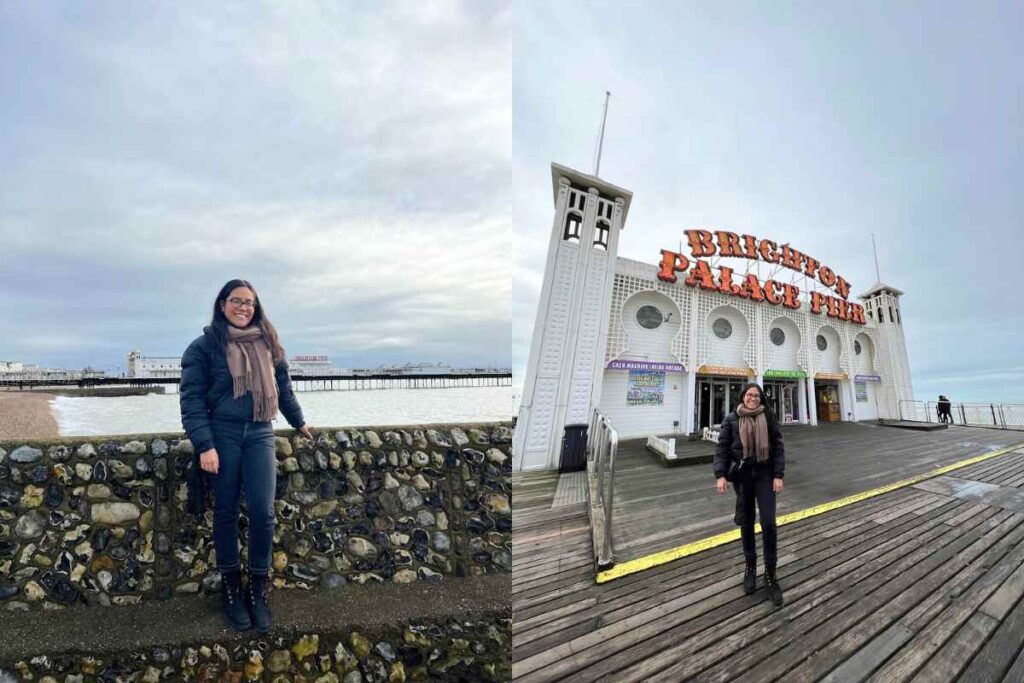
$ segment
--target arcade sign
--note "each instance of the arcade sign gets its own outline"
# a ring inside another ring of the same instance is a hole
[[[848,301],[850,284],[826,265],[786,244],[781,246],[771,240],[725,231],[685,230],[694,262],[692,269],[684,281],[686,285],[797,310],[801,307],[800,290],[794,285],[769,279],[763,285],[754,274],[738,276],[738,281],[733,281],[734,269],[719,265],[716,279],[708,262],[700,259],[717,255],[724,257],[746,258],[779,265],[816,280],[836,293],[837,298],[816,291],[810,292],[810,308],[812,313],[819,314],[823,312],[829,317],[866,325],[863,306]],[[661,267],[657,278],[670,284],[677,281],[677,273],[682,273],[691,267],[690,260],[683,254],[669,250],[661,249]]]
[[[799,370],[779,370],[769,369],[764,372],[763,377],[766,379],[803,379],[807,377],[806,372]]]
[[[814,377],[815,379],[826,380],[844,380],[848,379],[848,375],[844,372],[817,372]]]
[[[754,369],[714,365],[702,365],[697,370],[697,374],[706,375],[732,376],[743,377],[754,376]]]
[[[685,367],[680,363],[639,361],[615,359],[607,364],[606,369],[613,370],[640,370],[681,373],[685,373]]]

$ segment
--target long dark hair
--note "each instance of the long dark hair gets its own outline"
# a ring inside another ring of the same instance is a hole
[[[740,394],[740,399],[737,405],[737,409],[743,402],[743,398],[749,389],[754,388],[758,391],[760,401],[760,405],[764,406],[764,413],[769,425],[778,425],[778,419],[772,410],[768,402],[762,387],[756,383],[748,383],[743,388]]]
[[[261,326],[270,346],[273,359],[275,363],[285,359],[285,352],[280,342],[276,328],[272,325],[263,308],[255,288],[250,282],[242,279],[232,279],[221,288],[213,304],[213,313],[210,325],[217,340],[225,350],[228,342],[228,329],[229,323],[223,312],[222,307],[234,289],[244,287],[252,291],[255,303],[253,317],[250,324],[256,324]]]

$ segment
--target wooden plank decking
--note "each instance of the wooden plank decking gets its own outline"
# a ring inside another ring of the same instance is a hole
[[[682,680],[801,681],[1024,681],[1024,448],[980,463],[779,529],[779,575],[787,603],[777,610],[765,599],[762,580],[754,596],[743,595],[741,553],[738,541],[601,585],[595,584],[585,504],[551,509],[557,475],[517,475],[513,535],[513,671],[516,681],[678,681]],[[906,437],[929,439],[936,434],[913,432]]]
[[[954,426],[939,432],[904,431],[870,424],[836,423],[811,427],[798,426],[784,427],[787,461],[784,493],[778,499],[778,514],[786,514],[894,482],[976,455],[1023,441],[1019,433]],[[715,491],[711,465],[664,468],[655,456],[639,451],[629,452],[617,460],[612,526],[616,564],[733,529],[734,495],[719,496]]]

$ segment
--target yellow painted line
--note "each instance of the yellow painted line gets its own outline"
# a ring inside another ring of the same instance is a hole
[[[777,526],[782,526],[812,517],[903,488],[957,469],[988,460],[1003,455],[1021,447],[1024,443],[1020,443],[1012,446],[967,459],[918,475],[897,482],[777,517]],[[595,581],[599,584],[636,573],[720,546],[740,538],[740,528],[735,529],[690,543],[619,564],[597,574]],[[761,533],[760,523],[755,523],[755,533]]]

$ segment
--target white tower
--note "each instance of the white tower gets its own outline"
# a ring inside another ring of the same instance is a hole
[[[555,208],[544,278],[538,307],[513,447],[514,469],[539,469],[557,467],[563,435],[566,425],[587,425],[593,408],[599,404],[609,315],[609,301],[614,274],[619,233],[624,224],[633,193],[594,177],[552,162],[552,182]]]
[[[142,357],[141,352],[137,350],[134,350],[127,355],[128,364],[128,377],[143,377],[139,363]]]
[[[914,399],[899,299],[903,292],[886,284],[877,283],[858,297],[863,300],[869,324],[873,324],[878,329],[878,342],[877,355],[883,380],[879,388],[880,392],[878,402],[879,418],[899,419],[899,402]]]

